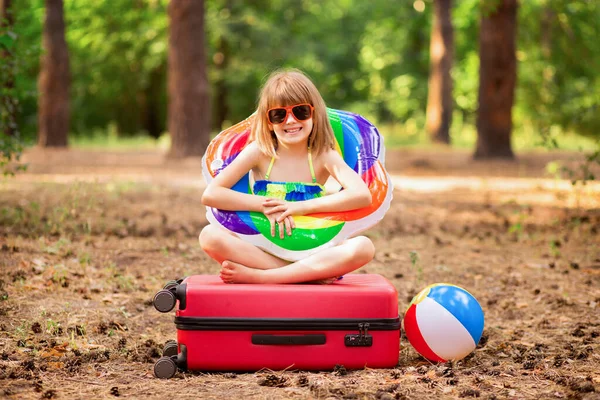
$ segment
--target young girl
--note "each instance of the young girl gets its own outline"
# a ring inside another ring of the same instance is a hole
[[[241,152],[237,158],[212,180],[203,193],[202,203],[207,206],[224,210],[262,212],[270,220],[272,237],[277,232],[282,239],[295,228],[294,217],[319,212],[340,212],[365,207],[371,204],[371,195],[365,183],[344,161],[335,148],[335,139],[322,97],[310,79],[297,69],[273,73],[262,88],[250,142]],[[337,246],[325,249],[302,260],[291,263],[274,256],[218,227],[207,225],[202,231],[199,238],[202,249],[211,257],[221,264],[220,278],[227,283],[271,283],[332,282],[338,277],[355,270],[372,260],[374,253],[374,246],[368,237],[360,236],[348,239]],[[250,171],[254,182],[252,195],[236,192],[230,188]],[[295,202],[285,200],[285,182],[292,182],[306,186],[304,190],[294,193]],[[324,184],[331,175],[345,189],[325,197]]]

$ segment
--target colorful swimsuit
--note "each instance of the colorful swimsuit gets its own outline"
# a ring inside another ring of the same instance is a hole
[[[302,201],[311,199],[321,197],[325,194],[325,189],[322,185],[318,184],[314,171],[310,148],[308,149],[308,158],[309,166],[312,178],[312,183],[294,182],[269,181],[269,176],[275,161],[275,157],[272,157],[269,167],[265,175],[265,179],[256,181],[253,187],[253,193],[256,195],[265,196],[290,201]],[[329,284],[334,282],[343,278],[343,276],[339,276],[313,282],[311,283]]]
[[[269,177],[276,158],[272,157],[270,164],[263,180],[259,180],[254,183],[253,189],[253,193],[257,195],[275,198],[288,201],[302,201],[324,196],[325,189],[322,185],[318,184],[314,171],[310,148],[308,154],[308,158],[309,166],[312,178],[312,183],[294,182],[270,181]]]

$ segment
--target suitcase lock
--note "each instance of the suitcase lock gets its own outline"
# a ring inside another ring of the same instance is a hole
[[[358,326],[359,330],[359,334],[349,334],[345,335],[345,345],[348,347],[368,347],[372,346],[373,341],[373,337],[368,334],[369,323],[359,323]]]

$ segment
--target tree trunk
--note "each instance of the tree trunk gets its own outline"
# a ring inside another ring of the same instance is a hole
[[[0,70],[2,78],[1,83],[3,87],[3,93],[1,105],[4,110],[0,115],[2,126],[2,132],[8,136],[14,136],[18,133],[17,124],[17,109],[18,105],[16,100],[15,91],[14,71],[15,65],[14,56],[9,48],[4,48],[0,50]],[[14,16],[12,10],[12,0],[0,0],[0,31],[8,32],[12,31],[14,24]]]
[[[43,147],[66,147],[68,143],[69,119],[69,87],[70,81],[68,49],[65,38],[65,26],[63,12],[63,0],[45,0],[46,10],[46,16],[43,33],[43,53],[38,84],[39,94],[39,104],[38,119],[39,123],[38,144]]]
[[[452,0],[434,0],[434,10],[430,44],[430,70],[426,126],[428,134],[433,142],[450,144],[450,130],[453,107],[451,70],[453,61],[453,29],[451,21],[451,14]]]
[[[516,82],[516,30],[517,0],[499,0],[495,9],[487,15],[483,15],[481,20],[479,49],[480,57],[480,77],[478,98],[479,104],[477,119],[477,129],[478,137],[474,159],[501,158],[513,159],[514,155],[511,146],[512,112]]]
[[[209,90],[206,71],[204,28],[204,0],[172,0],[169,6],[170,25],[169,52],[169,72],[168,83],[169,105],[168,128],[171,135],[171,147],[167,157],[174,158],[203,155],[209,142],[210,132],[210,107]]]
[[[142,94],[142,121],[144,129],[148,132],[149,136],[158,139],[163,132],[165,128],[164,112],[162,112],[164,88],[164,80],[166,68],[166,62],[154,69],[150,74],[148,87],[144,91]]]

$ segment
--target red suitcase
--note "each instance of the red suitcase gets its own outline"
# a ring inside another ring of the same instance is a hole
[[[264,368],[272,369],[329,370],[340,364],[349,369],[394,367],[398,364],[400,341],[400,321],[398,312],[397,293],[393,285],[382,276],[373,274],[350,274],[330,285],[297,284],[277,285],[226,284],[214,275],[196,275],[167,285],[154,297],[154,305],[160,312],[169,312],[179,302],[176,313],[177,341],[166,345],[163,356],[155,365],[155,376],[163,378],[171,378],[178,368],[185,370],[254,371]]]

